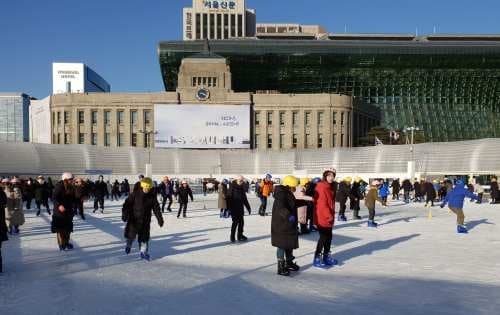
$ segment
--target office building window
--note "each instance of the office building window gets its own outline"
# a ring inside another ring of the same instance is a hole
[[[323,146],[323,136],[322,134],[318,134],[318,142],[317,144],[318,148],[322,148]]]
[[[268,125],[272,125],[273,121],[272,116],[273,116],[273,112],[267,112],[267,123]]]
[[[337,112],[333,111],[335,112],[332,112],[332,124],[335,125],[336,125],[336,116]]]
[[[196,39],[201,39],[201,16],[200,14],[196,14]]]
[[[68,133],[64,133],[64,144],[70,144],[70,138]]]
[[[228,14],[224,14],[224,35],[223,39],[228,39],[229,37],[229,16]]]
[[[61,135],[59,132],[57,135],[57,144],[61,144]]]
[[[85,111],[78,111],[78,120],[79,124],[83,124],[85,123],[84,112]]]
[[[111,137],[110,133],[105,133],[104,145],[106,146],[110,146],[111,138]]]
[[[70,112],[66,111],[64,111],[64,124],[68,124],[70,120]]]
[[[285,112],[280,112],[279,115],[280,126],[284,126],[285,124]]]
[[[137,135],[136,133],[132,133],[131,136],[131,145],[132,147],[136,147],[137,145]]]
[[[124,133],[118,133],[117,138],[117,146],[119,147],[123,146],[124,137]]]
[[[336,140],[337,134],[334,133],[332,136],[332,147],[335,147],[336,145]]]
[[[280,134],[280,140],[279,138],[280,144],[279,142],[280,149],[283,149],[285,145],[285,136],[284,134]]]
[[[203,39],[209,38],[208,37],[208,16],[205,12],[205,14],[203,14],[203,18],[202,22],[203,26],[203,31],[202,35]]]
[[[267,137],[267,148],[272,148],[272,134],[268,134]]]
[[[293,148],[297,148],[298,138],[297,134],[293,134],[292,139],[292,146]]]
[[[146,133],[144,135],[144,148],[148,148],[150,145],[150,134]]]
[[[222,39],[222,16],[221,14],[217,14],[217,39]]]
[[[123,125],[124,123],[124,112],[125,111],[121,110],[117,112],[118,123],[119,125]]]
[[[259,146],[259,134],[255,134],[255,138],[254,145],[255,143],[255,148],[258,148]]]
[[[85,142],[85,133],[79,133],[78,137],[79,141],[78,139],[78,144],[84,144]]]
[[[61,112],[58,111],[57,114],[57,124],[60,125],[61,125]]]
[[[298,121],[298,112],[294,111],[292,114],[292,125],[295,126],[297,125]]]
[[[91,123],[93,124],[97,124],[98,116],[98,112],[94,110],[91,113]]]
[[[131,111],[131,123],[132,125],[136,125],[137,123],[138,114],[137,111]]]
[[[242,14],[238,14],[238,37],[243,37],[243,18]]]
[[[345,125],[344,124],[344,112],[342,112],[341,115],[341,126]]]
[[[147,125],[151,124],[151,111],[147,110],[145,110],[144,113],[144,123]]]
[[[341,142],[340,146],[343,147],[344,145],[344,134],[341,134]]]
[[[305,125],[308,126],[311,124],[311,112],[305,112]]]
[[[104,122],[107,126],[108,125],[111,123],[111,111],[105,111],[104,114]]]
[[[214,39],[215,37],[215,18],[214,14],[210,14],[209,16],[210,18],[209,25],[210,39]]]
[[[93,145],[97,145],[97,133],[91,133],[91,144]]]
[[[260,125],[260,113],[261,112],[257,111],[255,113],[255,125],[258,126]]]
[[[305,141],[305,148],[309,148],[310,145],[312,145],[312,141],[311,136],[310,134],[306,134]]]
[[[231,37],[236,37],[236,16],[235,14],[231,14]]]
[[[318,124],[319,126],[323,126],[324,118],[324,112],[320,111],[319,113],[318,111]]]

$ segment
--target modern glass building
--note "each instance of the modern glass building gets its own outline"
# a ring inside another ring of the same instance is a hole
[[[28,95],[21,93],[0,93],[0,142],[29,142],[29,112],[30,98]]]
[[[500,36],[486,35],[437,35],[418,37],[412,35],[372,34],[330,34],[328,38],[317,40],[296,40],[284,37],[261,38],[209,41],[211,51],[229,59],[233,81],[232,88],[237,92],[276,91],[282,93],[336,93],[352,95],[366,103],[374,104],[381,109],[382,125],[390,129],[402,129],[408,126],[422,127],[426,141],[450,141],[494,137],[500,137]],[[177,75],[182,58],[204,51],[205,41],[168,41],[159,43],[159,60],[166,90],[173,91],[177,85]]]

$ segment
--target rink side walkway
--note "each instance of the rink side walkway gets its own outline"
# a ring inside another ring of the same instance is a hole
[[[363,220],[338,223],[334,229],[333,252],[341,264],[329,270],[320,270],[310,267],[318,234],[300,236],[300,249],[295,252],[301,271],[288,279],[276,275],[276,250],[270,244],[270,217],[257,217],[258,200],[249,194],[253,215],[245,217],[245,234],[250,238],[248,243],[231,245],[228,240],[231,219],[220,219],[215,195],[205,197],[195,195],[195,202],[189,204],[187,219],[177,219],[174,214],[165,214],[165,226],[160,230],[154,218],[152,225],[151,262],[140,261],[136,244],[130,256],[124,253],[123,224],[121,220],[121,202],[108,202],[104,215],[92,213],[87,202],[87,221],[75,217],[74,252],[59,252],[54,235],[50,233],[50,217],[45,213],[36,218],[34,210],[26,211],[27,223],[22,227],[20,236],[12,236],[2,247],[5,274],[0,275],[0,309],[2,315],[19,314],[301,314],[500,314],[500,205],[466,203],[465,213],[470,232],[467,236],[455,233],[455,218],[446,209],[434,208],[431,220],[423,204],[407,206],[395,201],[386,209],[377,204],[378,229],[366,228],[366,208],[362,209]]]

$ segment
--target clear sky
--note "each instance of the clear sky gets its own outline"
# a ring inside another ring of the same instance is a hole
[[[39,98],[49,95],[51,91],[51,62],[83,62],[102,75],[111,85],[112,91],[162,91],[163,87],[157,55],[157,43],[162,40],[182,40],[182,8],[191,5],[191,0],[91,0],[79,1],[57,0],[0,0],[0,92],[24,92]],[[346,25],[349,32],[415,33],[417,28],[420,35],[432,33],[435,25],[438,33],[500,33],[500,0],[477,0],[473,1],[453,0],[351,0],[347,1],[327,0],[247,0],[247,7],[257,9],[257,22],[291,22],[307,24],[321,24],[331,32],[344,32]]]

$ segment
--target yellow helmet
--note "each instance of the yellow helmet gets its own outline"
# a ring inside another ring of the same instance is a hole
[[[283,179],[282,185],[287,186],[293,188],[297,187],[299,183],[299,181],[296,177],[289,175]]]
[[[301,178],[300,181],[300,185],[303,186],[307,185],[311,180],[309,179],[311,178]]]
[[[353,182],[352,181],[352,177],[345,177],[344,180],[344,182],[349,183]]]
[[[362,181],[362,178],[358,176],[356,176],[354,180],[357,184],[358,183]]]
[[[141,188],[148,191],[152,189],[153,187],[153,182],[151,178],[143,178],[140,183]]]

